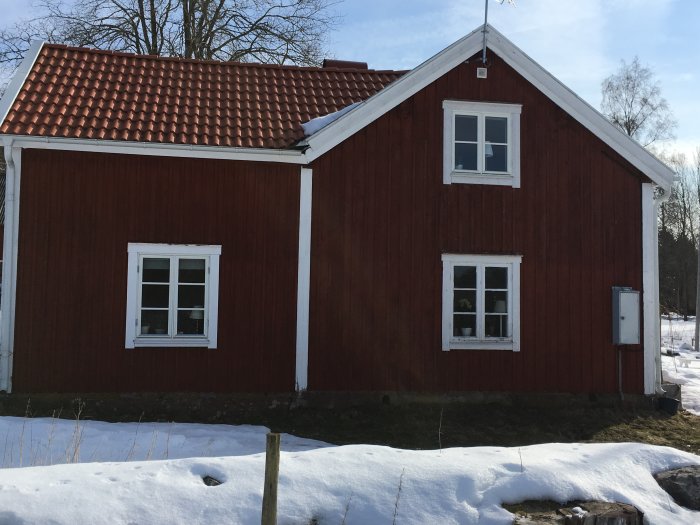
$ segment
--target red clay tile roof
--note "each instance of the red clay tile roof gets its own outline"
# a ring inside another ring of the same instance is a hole
[[[366,99],[405,73],[401,71],[380,71],[356,69],[320,68],[187,60],[101,51],[46,44],[41,51],[0,130],[4,134],[237,147],[286,148],[303,138],[301,123],[338,110],[354,102]]]

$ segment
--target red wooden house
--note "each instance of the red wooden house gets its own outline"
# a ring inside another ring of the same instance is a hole
[[[352,391],[458,392],[463,391],[654,393],[657,384],[658,328],[656,205],[669,192],[673,173],[489,26],[487,63],[481,61],[482,27],[409,72],[371,71],[364,64],[329,61],[321,68],[179,60],[40,44],[33,46],[0,104],[0,129],[8,164],[0,353],[0,390],[20,392],[212,391],[217,392]],[[640,344],[614,346],[612,338],[612,286],[642,291]],[[305,137],[302,123],[347,107],[357,103]]]

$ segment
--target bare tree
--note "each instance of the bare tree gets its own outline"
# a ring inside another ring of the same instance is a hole
[[[39,39],[73,45],[139,53],[200,59],[241,60],[277,63],[317,64],[323,56],[323,48],[327,34],[337,21],[337,17],[330,12],[335,0],[79,0],[69,3],[64,0],[38,0],[35,4],[37,17],[0,30],[0,65],[14,67],[23,56],[32,40]]]
[[[699,226],[696,240],[697,258],[696,291],[696,300],[695,311],[696,315],[695,322],[695,327],[694,348],[696,352],[700,351],[700,226]],[[700,146],[698,146],[694,154],[691,169],[695,191],[696,203],[700,209]]]
[[[674,133],[677,124],[665,98],[661,97],[661,88],[650,69],[640,64],[638,57],[635,57],[629,65],[623,60],[617,72],[605,79],[602,83],[602,99],[601,108],[604,114],[618,127],[645,147],[652,145],[656,142],[675,138]]]
[[[698,224],[698,203],[687,159],[683,154],[660,154],[661,159],[677,173],[669,200],[661,205],[660,213],[659,238],[660,298],[665,311],[681,314],[685,319],[692,314],[696,303],[696,252]]]

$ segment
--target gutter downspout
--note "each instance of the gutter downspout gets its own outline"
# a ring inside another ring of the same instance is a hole
[[[0,390],[8,393],[12,392],[12,380],[16,284],[18,233],[19,213],[19,193],[21,170],[21,149],[14,147],[13,140],[5,138],[3,142],[6,167],[5,209],[4,228],[2,282],[2,296],[0,306],[2,317],[0,325]]]

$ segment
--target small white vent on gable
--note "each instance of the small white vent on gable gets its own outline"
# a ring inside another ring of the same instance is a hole
[[[478,67],[480,68],[477,68],[477,78],[480,79],[486,79],[487,77],[487,68],[482,67]]]

